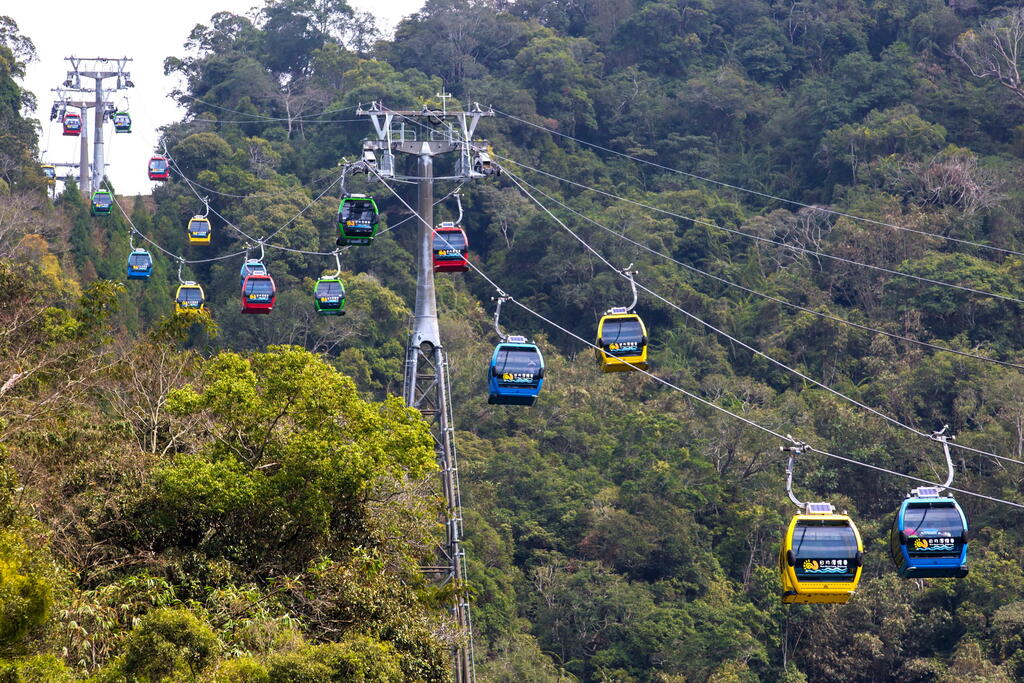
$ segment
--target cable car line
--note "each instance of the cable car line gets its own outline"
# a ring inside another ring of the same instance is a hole
[[[793,439],[755,421],[737,414],[709,400],[680,387],[648,370],[637,368],[637,371],[649,377],[657,382],[717,411],[788,443],[793,443]],[[580,336],[529,307],[510,295],[474,263],[468,260],[470,268],[496,290],[499,295],[535,317],[594,350],[600,350],[598,346]],[[933,486],[938,486],[937,483],[911,475],[836,454],[807,445],[807,450],[854,465]],[[1015,502],[960,488],[949,487],[949,490],[1018,508],[1024,509],[1024,504]],[[384,184],[423,224],[427,223],[423,217],[389,186]]]
[[[941,235],[906,227],[829,208],[808,204],[737,185],[728,183],[670,167],[624,153],[559,132],[491,107],[495,113],[558,136],[628,159],[687,177],[780,202],[829,214],[896,230],[919,234],[924,236],[993,251],[1009,255],[1024,256],[1024,252],[976,242],[964,239]]]
[[[340,178],[336,178],[333,182],[326,187],[318,196],[313,199],[304,207],[287,221],[267,236],[261,239],[254,238],[249,235],[229,221],[215,209],[209,207],[210,211],[221,219],[227,225],[243,236],[251,242],[258,243],[263,243],[267,242],[301,216],[321,199],[339,182]],[[202,196],[192,185],[188,179],[183,176],[182,177],[186,184],[200,200],[204,200]],[[180,173],[180,169],[173,158],[168,154],[166,157],[171,165]]]
[[[643,284],[636,283],[637,287],[696,322],[704,326],[754,354],[850,403],[916,435],[925,438],[931,438],[930,434],[919,430],[898,420],[839,391],[772,357],[686,310]],[[523,186],[519,184],[516,176],[505,169],[506,174],[520,189],[525,194],[556,222],[601,261],[621,277],[626,277],[623,273],[556,216]],[[974,449],[964,448],[973,452],[986,455],[995,459],[1024,464],[1024,461]]]
[[[355,110],[357,106],[349,106],[331,110],[325,110],[317,114],[312,114],[308,116],[289,117],[269,117],[257,114],[236,110],[202,100],[186,93],[182,92],[180,95],[200,104],[222,110],[245,116],[251,116],[255,119],[243,121],[245,123],[256,123],[261,121],[282,121],[317,122],[315,118],[329,114],[338,113],[350,110]],[[355,119],[355,121],[360,121],[363,119]]]
[[[245,195],[240,195],[222,192],[203,185],[194,179],[187,179],[194,185],[208,192],[229,198],[238,199],[245,199],[251,197],[256,197],[271,198],[291,194],[286,191],[271,193],[265,193],[258,191]],[[291,189],[303,189],[314,186],[335,175],[337,171],[333,170],[331,173],[323,175],[318,178],[309,181],[308,185],[300,185]],[[184,174],[180,172],[180,168],[176,166],[178,173],[183,179],[188,178]]]
[[[114,203],[129,224],[132,232],[137,235],[155,248],[176,261],[188,264],[195,264],[213,262],[239,256],[245,254],[245,250],[206,259],[186,259],[166,249],[156,242],[144,234],[136,228],[129,215],[117,200],[113,192],[111,193]],[[106,182],[104,179],[104,185],[106,188]]]
[[[719,225],[708,221],[676,213],[579,183],[524,164],[495,153],[495,158],[500,158],[532,171],[602,195],[639,206],[650,210],[705,226],[795,251],[821,257],[856,266],[870,269],[905,278],[969,292],[983,296],[1005,300],[1024,305],[1024,300],[1012,296],[995,293],[970,287],[937,280],[860,262],[834,255],[776,241],[768,238]]]
[[[875,328],[830,314],[814,310],[772,295],[747,287],[678,260],[667,254],[658,251],[608,227],[566,204],[519,176],[520,182],[573,214],[621,239],[693,272],[723,284],[797,310],[853,327],[929,348],[1004,366],[1024,370],[1024,365],[955,349]]]

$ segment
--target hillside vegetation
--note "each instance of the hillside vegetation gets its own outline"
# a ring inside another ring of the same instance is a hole
[[[343,0],[271,0],[250,18],[222,12],[194,29],[164,68],[180,78],[184,119],[162,130],[173,179],[110,216],[94,219],[73,183],[48,202],[20,79],[34,49],[10,20],[0,23],[0,681],[448,681],[449,648],[458,638],[444,612],[451,590],[420,575],[442,533],[432,440],[425,423],[399,399],[412,298],[415,216],[385,187],[354,178],[347,189],[374,193],[389,231],[340,257],[349,300],[344,318],[317,317],[309,293],[317,276],[334,268],[339,161],[356,159],[371,128],[354,110],[377,100],[395,109],[457,107],[494,106],[478,128],[506,173],[461,187],[473,264],[524,306],[505,305],[502,327],[538,341],[547,361],[544,391],[534,408],[488,406],[484,372],[494,344],[492,285],[475,273],[438,277],[440,319],[452,371],[479,680],[635,683],[786,681],[1008,681],[1024,679],[1022,523],[1024,474],[1024,192],[1023,11],[994,2],[782,0],[430,0],[387,37]],[[686,390],[740,417],[875,469],[809,452],[796,460],[796,492],[803,500],[828,500],[857,520],[867,551],[861,588],[847,606],[782,605],[776,564],[780,539],[794,508],[785,493],[783,441],[678,392]],[[893,514],[914,482],[882,470],[942,482],[942,449],[925,435],[946,424],[968,450],[955,449],[956,479],[957,497],[971,521],[970,574],[964,579],[901,580],[887,557]],[[641,289],[637,309],[649,328],[651,372],[675,388],[638,373],[601,375],[586,344],[606,308],[630,303],[630,286],[593,251],[619,269],[633,263]],[[130,228],[189,261],[180,275],[204,285],[210,314],[170,315],[180,264],[154,247],[155,272],[148,282],[124,281]],[[242,234],[260,237],[280,296],[270,316],[240,314],[238,267],[261,250]],[[214,234],[209,246],[188,245],[184,226],[202,207],[208,195]],[[435,209],[436,220],[455,219],[455,204],[446,198]],[[439,180],[438,200],[458,184]],[[415,189],[394,185],[411,204]]]

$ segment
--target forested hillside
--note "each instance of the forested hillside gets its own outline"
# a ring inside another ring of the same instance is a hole
[[[430,0],[387,38],[343,0],[272,0],[249,17],[214,12],[165,63],[187,115],[162,131],[172,179],[154,189],[155,210],[140,198],[117,197],[124,212],[95,218],[72,183],[50,203],[20,81],[33,44],[7,19],[0,26],[0,680],[448,681],[448,649],[458,638],[443,611],[452,590],[420,575],[442,533],[432,443],[426,424],[399,399],[414,290],[415,215],[387,187],[352,178],[347,189],[374,194],[386,233],[341,255],[348,315],[318,317],[309,294],[318,276],[334,270],[339,163],[356,160],[372,128],[355,110],[376,101],[395,109],[494,107],[478,128],[504,173],[470,182],[438,181],[438,200],[460,186],[473,271],[438,277],[440,326],[451,364],[478,676],[481,681],[1008,681],[1024,679],[1024,491],[1024,191],[1024,10],[995,2],[776,0]],[[795,493],[803,500],[827,500],[856,520],[866,551],[860,588],[847,605],[783,605],[778,548],[794,508],[785,492],[786,434],[813,446],[795,461]],[[969,574],[963,579],[900,579],[889,557],[889,530],[909,488],[947,476],[941,445],[927,436],[947,423],[956,437],[954,494],[970,520]],[[544,389],[535,407],[488,405],[485,370],[492,351],[495,284],[509,295],[501,326],[538,342],[546,358]],[[633,263],[650,344],[650,373],[600,373],[588,344],[605,309],[630,303],[630,284],[615,271]],[[271,316],[240,314],[238,267],[262,251],[280,292]],[[156,268],[150,281],[125,280],[130,228],[151,241]],[[207,290],[208,313],[172,314],[179,270]],[[208,197],[213,243],[189,245],[184,227]],[[437,220],[454,220],[456,204],[448,197],[434,208]],[[414,207],[415,187],[391,184]]]

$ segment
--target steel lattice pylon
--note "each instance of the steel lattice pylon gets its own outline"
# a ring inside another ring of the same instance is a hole
[[[364,142],[363,164],[372,163],[372,173],[382,179],[394,176],[394,152],[417,156],[418,214],[419,222],[416,252],[417,284],[413,323],[406,351],[404,397],[407,405],[418,409],[429,423],[434,440],[445,503],[445,539],[439,551],[440,564],[423,570],[442,576],[444,581],[453,583],[452,617],[460,632],[458,641],[453,649],[453,670],[456,683],[475,683],[472,622],[466,587],[465,555],[463,549],[462,509],[447,357],[440,338],[437,315],[432,253],[434,156],[450,153],[459,153],[455,167],[457,176],[466,179],[484,177],[485,173],[473,171],[472,156],[486,154],[487,141],[473,141],[473,133],[480,117],[494,115],[477,107],[472,112],[434,111],[393,111],[374,105],[369,111],[358,109],[357,114],[369,116],[377,133],[378,140]],[[404,120],[413,121],[430,132],[426,135],[405,128]],[[391,127],[396,116],[403,120],[397,132]],[[375,152],[382,153],[378,166]]]

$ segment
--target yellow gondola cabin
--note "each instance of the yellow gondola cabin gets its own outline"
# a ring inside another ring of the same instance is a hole
[[[784,603],[846,603],[857,588],[862,571],[863,545],[856,526],[848,515],[835,513],[833,506],[827,503],[807,503],[803,512],[792,517],[780,551],[779,564]]]

